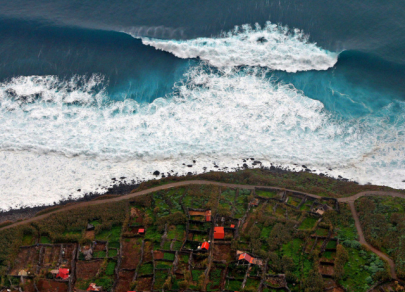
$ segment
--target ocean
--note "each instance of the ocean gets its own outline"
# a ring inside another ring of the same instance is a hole
[[[155,0],[123,1],[0,0],[0,210],[53,204],[62,200],[79,198],[90,192],[103,193],[116,182],[137,182],[171,174],[201,173],[212,170],[228,171],[242,167],[279,166],[298,171],[308,168],[314,172],[343,177],[363,184],[370,183],[405,189],[405,12],[405,3],[401,1],[324,1],[272,0],[202,1]]]

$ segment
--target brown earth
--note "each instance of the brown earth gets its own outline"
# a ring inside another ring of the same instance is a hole
[[[98,241],[97,241],[95,245],[94,244],[93,252],[100,251],[106,251],[106,243],[102,243]]]
[[[39,258],[39,254],[40,248],[36,246],[32,247],[26,248],[20,248],[17,258],[15,259],[13,268],[10,273],[12,275],[18,275],[18,272],[23,269],[32,273],[36,273],[35,272]]]
[[[141,257],[141,253],[142,239],[140,238],[131,238],[129,239],[125,239],[122,243],[122,263],[121,268],[126,269],[136,269]]]
[[[68,290],[68,283],[66,282],[61,282],[49,280],[39,280],[38,284],[37,285],[39,291],[42,292],[67,292]]]
[[[104,260],[100,259],[95,259],[97,260],[83,261],[77,261],[76,266],[76,274],[78,279],[82,279],[85,280],[90,279],[95,277],[99,270]]]
[[[143,263],[148,262],[153,260],[152,256],[152,252],[151,252],[153,249],[153,243],[149,241],[145,241],[144,245],[143,258]]]
[[[140,277],[142,278],[138,278],[137,281],[136,291],[151,291],[152,286],[152,282],[153,278],[151,277]]]
[[[95,236],[95,231],[93,230],[89,230],[91,231],[86,231],[85,234],[85,238],[92,240],[94,240]]]
[[[231,249],[231,245],[225,244],[214,244],[213,251],[213,259],[216,261],[221,261],[226,260],[224,261],[229,262],[233,260],[233,254]]]
[[[319,273],[326,275],[331,275],[331,277],[334,273],[334,266],[330,265],[319,265]]]
[[[119,273],[119,277],[118,282],[116,287],[115,292],[125,292],[130,290],[130,286],[132,282],[133,278],[135,274],[135,271],[133,271],[121,270]]]
[[[44,249],[43,263],[41,264],[44,266],[51,266],[54,264],[52,263],[57,263],[59,259],[61,246],[59,245],[54,245],[51,247],[46,246]]]
[[[164,257],[164,253],[160,251],[154,251],[154,259],[156,260],[165,258]]]

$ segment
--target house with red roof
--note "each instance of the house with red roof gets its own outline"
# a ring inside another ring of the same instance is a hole
[[[238,261],[244,262],[245,263],[249,263],[255,265],[262,265],[263,263],[264,262],[260,259],[255,258],[246,253],[240,253],[238,257]]]
[[[215,227],[214,230],[214,239],[224,239],[225,234],[224,229],[224,227]]]
[[[208,242],[204,242],[201,247],[201,249],[204,249],[208,251],[209,249],[210,244]]]
[[[70,277],[69,273],[69,269],[63,268],[59,268],[58,274],[56,276],[57,279],[61,279],[65,280],[69,278]]]

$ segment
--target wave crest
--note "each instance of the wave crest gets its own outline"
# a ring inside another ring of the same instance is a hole
[[[338,54],[323,49],[319,47],[314,43],[310,43],[307,36],[300,29],[289,30],[288,27],[278,25],[267,22],[263,29],[257,24],[253,27],[249,25],[236,26],[234,30],[223,34],[217,38],[200,38],[189,40],[165,40],[150,38],[142,38],[143,44],[151,46],[159,50],[169,52],[177,57],[185,59],[190,58],[199,58],[206,61],[211,65],[216,67],[239,66],[258,66],[265,67],[275,70],[279,70],[291,72],[314,70],[326,70],[334,66],[337,61]]]

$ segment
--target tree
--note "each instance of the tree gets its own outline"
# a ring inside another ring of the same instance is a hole
[[[295,266],[293,259],[285,255],[282,258],[282,263],[283,271],[285,272],[294,270]]]
[[[324,290],[324,284],[323,279],[319,272],[314,269],[312,269],[309,273],[307,278],[305,279],[303,284],[305,292],[323,292]]]
[[[249,231],[249,235],[252,239],[256,239],[260,237],[261,232],[260,228],[256,225],[253,225],[251,229]]]
[[[335,258],[334,277],[336,281],[340,280],[344,275],[344,266],[348,260],[349,258],[349,256],[347,251],[340,243],[337,247],[336,258]]]

